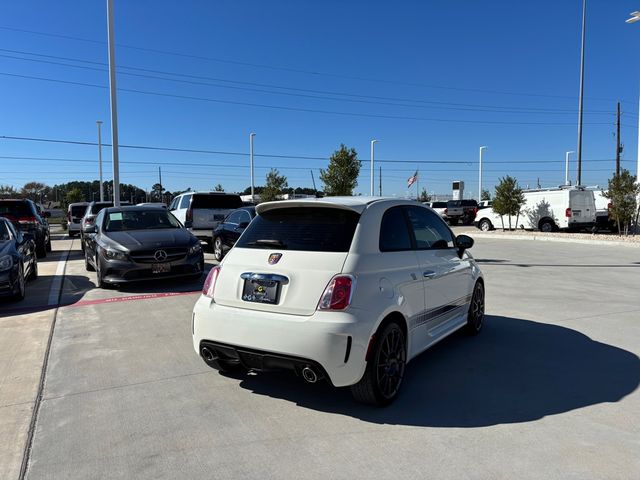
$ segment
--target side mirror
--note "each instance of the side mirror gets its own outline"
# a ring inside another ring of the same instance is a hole
[[[240,229],[245,229],[249,224],[249,222],[244,221],[246,222],[241,222],[239,223],[237,228]]]
[[[97,226],[95,225],[90,225],[83,228],[83,233],[86,234],[93,234],[97,233]]]
[[[458,250],[458,254],[461,259],[465,250],[473,247],[474,243],[473,238],[463,234],[456,236],[455,244]]]

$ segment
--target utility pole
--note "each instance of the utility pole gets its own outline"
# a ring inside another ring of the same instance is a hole
[[[310,171],[312,180],[313,187],[315,192],[317,193],[317,192],[314,176],[312,168]]]
[[[583,0],[582,36],[581,37],[581,63],[580,80],[579,103],[578,135],[577,156],[577,178],[576,185],[581,185],[582,181],[582,140],[583,118],[584,69],[585,57],[585,43],[586,21],[586,0]]]
[[[98,130],[98,139],[99,161],[99,182],[100,202],[104,202],[104,193],[103,180],[102,157],[102,152],[101,131],[102,121],[98,120],[96,122]]]
[[[110,91],[111,118],[112,144],[113,180],[113,188],[114,206],[120,206],[120,191],[119,168],[118,140],[117,112],[115,54],[115,44],[113,18],[113,0],[107,0],[108,40],[108,59],[109,63]]]
[[[159,166],[158,169],[159,176],[160,194],[160,202],[163,203],[163,190],[162,181],[161,170],[161,166]]]
[[[379,196],[382,196],[382,169],[380,165],[379,170]]]
[[[374,146],[377,141],[378,143],[378,140],[371,140],[371,148],[370,169],[370,195],[374,197]]]
[[[419,170],[417,170],[416,177],[416,183],[417,189],[416,200],[419,201],[420,199],[419,194],[420,196],[419,183]]]
[[[617,140],[616,151],[616,176],[620,176],[620,157],[622,152],[622,148],[620,140],[620,116],[621,118],[620,101],[617,104],[617,125],[616,136]]]
[[[479,192],[478,201],[479,203],[482,199],[482,193],[483,173],[483,154],[484,150],[488,147],[484,146],[481,146],[479,150]]]
[[[254,159],[253,144],[253,140],[255,136],[255,133],[250,133],[250,168],[251,190],[251,202],[255,204],[254,189]]]

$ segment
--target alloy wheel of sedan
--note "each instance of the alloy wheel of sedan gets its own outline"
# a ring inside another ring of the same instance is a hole
[[[24,269],[23,265],[20,265],[17,284],[18,288],[14,295],[14,299],[19,301],[24,299],[26,294],[26,289],[24,273]]]
[[[484,288],[482,282],[477,282],[474,288],[468,314],[467,323],[464,330],[471,335],[475,335],[479,333],[483,326],[485,302]]]
[[[221,237],[216,237],[213,248],[214,252],[214,257],[219,263],[223,258],[223,246]]]

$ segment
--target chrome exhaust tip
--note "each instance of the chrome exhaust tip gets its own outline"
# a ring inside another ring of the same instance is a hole
[[[305,366],[302,371],[302,375],[305,381],[309,383],[315,383],[318,379],[318,377],[314,370],[308,366]]]
[[[204,346],[201,350],[201,354],[203,358],[206,362],[210,362],[216,359],[217,358],[214,354],[209,348],[205,347]]]

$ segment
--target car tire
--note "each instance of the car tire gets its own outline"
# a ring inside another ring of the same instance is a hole
[[[479,222],[478,227],[481,231],[489,231],[493,229],[493,225],[491,223],[488,219],[484,219]]]
[[[86,271],[92,272],[96,270],[95,269],[91,264],[89,260],[89,257],[86,251],[84,256],[85,258],[85,267]]]
[[[223,239],[219,236],[214,239],[213,244],[213,251],[214,257],[216,261],[221,262],[224,256],[223,244],[222,240]]]
[[[29,280],[33,280],[32,281],[37,279],[39,274],[38,269],[38,264],[36,256],[34,255],[32,260],[32,264],[31,271],[29,276]]]
[[[97,288],[106,289],[108,285],[104,282],[101,270],[100,263],[97,253],[96,255],[95,262],[96,282],[96,286]]]
[[[81,251],[85,252],[85,247],[83,239],[83,237],[84,236],[80,235],[80,243]]]
[[[483,325],[484,317],[485,297],[484,286],[482,282],[478,280],[474,287],[469,307],[466,325],[463,328],[464,333],[468,335],[477,335],[481,330]]]
[[[68,235],[71,239],[72,238],[77,234],[74,232],[68,231]]]
[[[47,252],[51,252],[52,250],[52,246],[50,236],[47,240],[46,246],[46,250]]]
[[[37,244],[36,245],[36,252],[37,258],[46,258],[47,254],[46,245],[44,239],[43,240],[43,241]]]
[[[17,290],[12,294],[12,299],[16,301],[21,301],[25,298],[26,292],[26,281],[24,275],[24,267],[21,263],[19,270],[18,278],[17,283]]]
[[[407,353],[405,333],[397,322],[392,321],[381,326],[374,336],[374,345],[363,376],[360,381],[351,387],[352,395],[357,402],[380,406],[390,405],[396,398],[402,383],[406,366]]]
[[[547,233],[552,232],[556,230],[556,226],[554,222],[552,220],[548,219],[544,219],[540,222],[539,227],[539,231]]]

